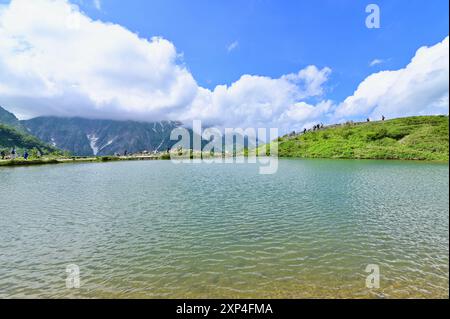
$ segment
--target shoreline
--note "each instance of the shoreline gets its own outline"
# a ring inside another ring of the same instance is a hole
[[[16,167],[27,166],[50,165],[74,163],[101,163],[125,161],[145,161],[166,160],[170,160],[170,157],[162,156],[123,156],[119,157],[109,156],[104,156],[102,157],[89,157],[57,158],[50,158],[26,160],[22,159],[8,160],[0,160],[0,167]],[[333,160],[351,160],[362,161],[371,160],[382,161],[409,162],[431,163],[442,164],[448,164],[450,161],[438,160],[408,159],[399,159],[394,158],[390,159],[370,158],[341,158],[343,157],[335,158],[309,157],[300,157],[282,156],[278,159],[290,159],[294,160],[298,159],[307,160],[315,159],[322,160],[326,159]]]
[[[26,160],[22,159],[8,160],[0,160],[0,167],[32,166],[41,165],[61,164],[74,163],[102,163],[120,161],[129,161],[152,160],[167,160],[171,158],[165,158],[161,156],[158,157],[154,156],[139,156],[119,157],[105,156],[103,157],[93,157],[71,158],[50,158]]]
[[[283,156],[279,156],[279,159],[291,159],[316,160],[314,159],[321,160],[343,160],[366,161],[386,161],[399,162],[428,163],[449,164],[449,160],[441,160],[419,159],[413,159],[391,158],[357,158],[335,157],[303,157]]]

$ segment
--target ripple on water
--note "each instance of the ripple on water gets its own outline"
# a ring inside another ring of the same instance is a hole
[[[449,215],[448,166],[435,164],[371,161],[282,160],[277,174],[270,176],[258,175],[256,167],[247,165],[174,165],[169,162],[140,162],[30,167],[25,168],[1,169],[0,199],[0,297],[168,298],[237,297],[253,298],[351,298],[448,297],[448,221]],[[66,266],[73,263],[80,267],[82,287],[78,290],[65,289]],[[365,289],[367,264],[379,264],[381,272],[381,288],[376,290]]]

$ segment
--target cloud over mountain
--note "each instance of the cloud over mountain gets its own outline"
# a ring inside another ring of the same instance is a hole
[[[448,113],[448,38],[441,43],[429,48],[421,48],[408,66],[402,70],[381,72],[368,76],[353,94],[340,104],[324,98],[324,86],[332,73],[330,68],[321,68],[311,65],[295,73],[284,75],[277,78],[246,74],[230,85],[219,85],[212,90],[199,86],[183,61],[173,43],[160,37],[145,39],[119,25],[92,20],[67,0],[12,0],[9,5],[0,6],[0,103],[23,117],[31,117],[40,115],[79,116],[91,118],[126,119],[153,121],[165,119],[187,121],[198,119],[206,121],[210,124],[233,127],[264,126],[278,127],[283,131],[291,128],[298,129],[314,121],[343,120],[348,117],[377,116],[382,113],[389,116],[432,113]],[[310,97],[320,102],[311,104]]]
[[[101,117],[147,119],[163,116],[164,112],[178,109],[190,104],[196,95],[198,87],[190,72],[178,60],[176,49],[172,43],[162,38],[142,39],[121,26],[92,20],[79,11],[78,7],[61,0],[15,0],[0,12],[0,92],[2,103],[29,115],[76,115],[92,117]]]

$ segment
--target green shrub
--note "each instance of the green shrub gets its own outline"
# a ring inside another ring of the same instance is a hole
[[[342,134],[342,135],[344,139],[347,139],[354,134],[353,131],[346,129],[348,130],[345,130]]]
[[[159,157],[161,160],[170,160],[171,158],[170,153],[165,153],[163,154]]]
[[[367,135],[367,140],[370,141],[374,141],[382,139],[386,137],[388,137],[388,132],[385,128],[381,128],[375,131],[371,132],[370,131]]]

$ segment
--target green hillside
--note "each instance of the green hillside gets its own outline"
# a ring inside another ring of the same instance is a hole
[[[441,161],[448,161],[449,155],[449,122],[448,116],[414,116],[416,117],[399,118],[382,122],[356,123],[349,123],[327,127],[317,131],[309,132],[299,135],[279,137],[279,157],[325,158],[372,159],[436,160]]]
[[[58,150],[44,143],[35,137],[31,135],[18,130],[8,125],[0,124],[0,150],[8,151],[14,147],[18,150],[22,150],[25,149],[30,150],[35,148],[44,154],[49,153],[57,152]]]
[[[12,127],[21,131],[26,132],[26,129],[20,122],[14,114],[8,111],[0,106],[0,124],[4,124]]]

